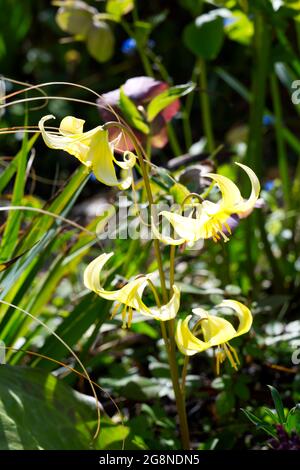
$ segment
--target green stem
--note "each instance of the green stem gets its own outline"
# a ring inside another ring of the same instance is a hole
[[[175,270],[175,261],[176,247],[175,245],[171,245],[170,248],[170,296],[172,292],[172,288],[174,284]]]
[[[167,124],[167,129],[169,142],[173,152],[175,156],[179,156],[182,155],[182,151],[177,137],[172,124],[173,123],[169,122]]]
[[[179,379],[178,368],[176,358],[175,330],[175,320],[173,319],[168,321],[169,341],[170,346],[169,363],[171,371],[172,380],[174,392],[176,400],[177,409],[179,418],[181,437],[183,449],[188,450],[190,449],[190,444],[189,429],[187,420],[185,400],[184,394],[181,389]]]
[[[263,139],[262,124],[265,107],[266,95],[266,86],[269,69],[269,59],[271,39],[271,32],[267,20],[261,12],[257,10],[255,13],[254,24],[254,54],[255,64],[253,69],[252,84],[252,91],[250,103],[250,120],[246,162],[256,173],[259,179],[262,179],[263,169]],[[283,286],[283,281],[280,269],[277,261],[274,255],[267,236],[262,213],[259,210],[256,218],[261,237],[274,277],[274,286]],[[255,231],[253,225],[254,218],[247,218],[246,241],[249,269],[254,285],[255,281],[254,271],[255,263],[253,256],[254,252],[257,253],[257,247],[254,247],[255,238],[253,236]]]
[[[271,88],[273,103],[275,118],[275,129],[277,145],[280,177],[282,181],[283,193],[286,209],[290,209],[290,183],[286,150],[284,138],[282,132],[283,127],[282,116],[282,112],[278,81],[275,73],[272,73],[271,78]]]
[[[267,79],[269,68],[270,38],[270,31],[266,19],[258,10],[255,14],[254,25],[255,29],[254,40],[255,65],[253,69],[251,102],[250,111],[250,126],[246,161],[253,168],[260,179],[262,175],[262,145],[263,139],[262,128],[262,124],[265,106],[266,86]]]
[[[198,63],[200,75],[199,77],[200,95],[200,99],[201,111],[203,123],[204,133],[206,137],[208,150],[211,154],[214,151],[215,147],[214,137],[213,133],[211,115],[210,105],[208,93],[207,78],[206,64],[203,59],[199,59]]]
[[[183,449],[190,449],[189,438],[189,432],[186,414],[184,397],[181,392],[179,381],[178,369],[176,359],[175,332],[175,323],[173,319],[168,322],[169,340],[168,339],[165,324],[161,325],[162,333],[166,348],[170,367],[171,376],[176,403],[179,419],[181,438]],[[133,132],[125,125],[119,122],[106,122],[103,127],[106,129],[113,127],[117,127],[123,130],[128,136],[134,145],[144,181],[146,192],[149,204],[150,212],[154,204],[154,202],[147,166],[145,163],[143,152]],[[165,305],[168,301],[168,295],[160,248],[158,239],[154,239],[153,242],[159,273],[163,299]]]
[[[185,394],[185,392],[186,378],[188,369],[189,361],[189,356],[185,356],[183,368],[182,372],[181,387],[182,393]]]

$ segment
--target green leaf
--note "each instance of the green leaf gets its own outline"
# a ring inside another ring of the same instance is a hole
[[[219,416],[223,417],[231,413],[232,410],[235,404],[235,399],[234,394],[230,392],[222,391],[217,397],[216,402],[216,406],[217,412]]]
[[[58,10],[55,18],[58,25],[63,31],[68,33],[72,35],[79,35],[85,38],[92,24],[93,20],[93,15],[98,11],[83,2],[75,1],[73,5],[60,7]]]
[[[22,148],[16,155],[10,163],[0,175],[0,195],[9,183],[11,179],[14,175],[18,168],[19,161],[20,161],[23,155],[24,149],[22,145]],[[33,146],[39,135],[39,133],[36,133],[26,144],[26,153],[28,154],[31,149]]]
[[[286,427],[287,432],[290,433],[293,431],[298,432],[296,433],[300,434],[300,405],[298,404],[290,410],[287,416],[286,423],[285,427]]]
[[[278,424],[278,416],[271,410],[269,408],[263,407],[263,410],[264,412],[271,420],[273,422],[276,424]]]
[[[23,213],[20,211],[10,211],[8,215],[3,236],[1,243],[0,250],[1,251],[0,262],[8,258],[12,257],[18,238],[19,230]],[[28,139],[27,132],[24,135],[20,157],[18,160],[18,165],[11,204],[14,205],[20,205],[24,194],[26,179],[26,174]],[[25,120],[25,127],[27,123],[27,114]]]
[[[145,47],[147,46],[147,42],[154,25],[148,22],[142,21],[136,21],[134,24],[134,38],[140,48]]]
[[[182,204],[185,199],[190,195],[190,191],[183,185],[180,183],[175,183],[170,189],[170,194],[173,196],[174,200],[175,203]]]
[[[151,122],[160,112],[181,97],[188,94],[194,90],[196,85],[192,82],[185,84],[172,87],[169,88],[158,95],[152,100],[148,106],[147,111],[148,120]]]
[[[145,134],[149,134],[150,130],[148,125],[144,121],[143,117],[137,108],[135,104],[124,92],[123,87],[120,87],[120,100],[119,104],[121,111],[129,125],[135,128]]]
[[[246,384],[241,381],[238,381],[234,386],[234,391],[237,396],[242,400],[246,401],[250,399],[250,394],[249,389]]]
[[[254,27],[253,24],[246,14],[241,11],[237,10],[232,12],[228,24],[225,25],[225,32],[228,37],[232,40],[240,43],[245,45],[249,45],[252,39],[254,31]]]
[[[265,422],[261,419],[248,410],[244,409],[241,409],[241,410],[249,420],[259,428],[263,430],[268,434],[275,438],[277,437],[277,435],[274,429],[269,425],[265,424]]]
[[[39,370],[25,367],[13,367],[2,364],[1,369],[0,394],[0,450],[37,450],[41,449],[50,450],[60,450],[89,449],[92,443],[93,432],[95,431],[96,409],[95,403],[92,407],[86,403],[86,397],[74,391],[53,376]]]
[[[269,388],[271,392],[274,403],[278,416],[279,421],[282,425],[284,424],[286,420],[285,417],[283,404],[280,396],[278,392],[274,386],[268,385]]]
[[[106,6],[106,12],[112,15],[118,19],[121,19],[122,16],[127,14],[128,13],[133,9],[134,5],[134,0],[108,0]]]
[[[94,20],[88,32],[86,40],[87,49],[91,56],[96,60],[101,63],[108,62],[106,61],[110,60],[113,54],[115,41],[113,33],[109,25],[105,21]]]
[[[212,60],[216,58],[222,47],[224,38],[223,20],[222,18],[211,13],[202,15],[197,18],[194,23],[188,25],[184,30],[183,39],[186,46],[197,56],[205,60]]]

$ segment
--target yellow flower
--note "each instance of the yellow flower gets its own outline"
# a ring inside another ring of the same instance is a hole
[[[250,196],[248,200],[244,200],[237,186],[228,178],[224,176],[208,172],[205,176],[215,181],[221,191],[222,197],[220,201],[216,203],[205,200],[202,203],[195,206],[196,214],[196,218],[192,218],[193,212],[189,216],[185,216],[167,211],[163,211],[159,214],[164,217],[169,221],[178,237],[177,239],[160,234],[154,223],[152,227],[154,236],[158,238],[163,242],[167,244],[177,245],[184,243],[193,243],[200,239],[212,238],[215,242],[223,238],[225,242],[229,240],[228,236],[224,232],[231,234],[231,230],[227,222],[228,218],[233,214],[244,215],[252,210],[258,198],[260,190],[259,180],[253,171],[245,165],[236,163],[248,174],[252,188]]]
[[[59,133],[47,132],[44,127],[45,122],[55,117],[51,115],[47,115],[39,121],[39,127],[46,145],[51,148],[63,150],[76,157],[84,165],[94,172],[96,178],[105,185],[112,186],[116,186],[120,189],[126,189],[131,185],[132,179],[132,169],[136,161],[136,156],[131,152],[124,152],[123,157],[123,161],[119,161],[114,157],[113,150],[113,143],[109,142],[108,137],[108,131],[99,126],[87,132],[83,132],[84,120],[69,116],[66,117],[60,122]],[[124,173],[124,177],[119,181],[116,175],[115,164],[119,166]]]
[[[133,310],[137,310],[141,314],[160,321],[167,321],[176,317],[180,305],[180,292],[177,286],[173,284],[173,296],[166,305],[149,307],[142,301],[142,296],[145,289],[152,274],[149,274],[140,276],[130,281],[124,286],[117,290],[108,291],[103,288],[100,281],[101,270],[106,263],[113,255],[113,252],[107,254],[105,253],[99,256],[88,265],[84,273],[84,283],[87,288],[93,291],[101,297],[105,299],[117,302],[116,306],[113,311],[112,316],[116,313],[121,304],[123,306],[122,313],[123,327],[130,327],[132,319]]]
[[[183,320],[179,320],[177,324],[176,335],[176,342],[180,351],[185,355],[190,356],[208,349],[214,346],[218,348],[216,355],[217,365],[217,374],[219,374],[220,365],[227,356],[233,368],[237,369],[239,362],[237,354],[235,350],[228,342],[232,339],[246,333],[250,330],[253,320],[251,312],[246,306],[239,302],[234,300],[225,300],[217,307],[228,307],[232,309],[238,317],[239,325],[236,330],[229,321],[223,318],[207,313],[204,309],[198,308],[192,310],[194,314],[200,317],[191,331],[189,327],[189,322],[193,315],[188,316]],[[201,332],[203,336],[203,340],[199,339],[197,336]]]

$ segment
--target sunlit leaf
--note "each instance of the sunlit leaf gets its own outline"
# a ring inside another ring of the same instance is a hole
[[[162,110],[166,108],[173,103],[178,99],[183,96],[187,95],[195,89],[195,83],[188,83],[188,84],[171,87],[167,89],[155,97],[150,103],[147,109],[148,120],[151,122]]]
[[[115,41],[113,33],[109,24],[103,21],[94,20],[88,32],[86,42],[88,51],[92,57],[96,60],[101,63],[106,62],[112,57],[114,51],[114,47]]]
[[[128,13],[133,9],[134,5],[134,0],[108,0],[106,5],[106,9],[107,13],[111,14],[117,18],[121,19],[120,18]]]
[[[134,103],[124,92],[123,87],[121,87],[120,92],[120,100],[119,104],[121,111],[129,125],[139,130],[145,134],[149,134],[149,126],[145,122],[142,115],[139,111]]]

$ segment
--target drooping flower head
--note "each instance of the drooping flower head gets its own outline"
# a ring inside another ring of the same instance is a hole
[[[177,324],[176,335],[176,342],[179,349],[184,355],[191,356],[204,351],[212,347],[217,347],[216,360],[216,365],[217,373],[219,375],[220,365],[227,357],[232,365],[236,370],[239,363],[239,359],[235,350],[228,342],[237,337],[246,333],[250,330],[253,320],[251,312],[245,305],[240,302],[233,300],[225,300],[215,308],[220,308],[224,307],[232,309],[237,316],[239,321],[239,325],[237,329],[227,320],[221,317],[210,314],[202,308],[196,308],[192,310],[194,314],[200,318],[192,329],[188,326],[193,315],[188,315],[184,320],[180,319]],[[201,333],[204,339],[198,338]]]
[[[176,317],[180,305],[180,291],[176,285],[173,286],[173,294],[169,302],[165,305],[148,307],[142,300],[143,293],[148,284],[148,279],[152,278],[150,274],[139,276],[134,279],[129,281],[126,285],[116,290],[105,290],[100,281],[100,277],[103,267],[106,263],[114,254],[112,253],[102,254],[90,263],[85,270],[84,275],[84,283],[86,287],[94,292],[101,297],[108,300],[117,301],[112,316],[116,313],[120,306],[122,306],[122,311],[123,327],[130,327],[134,309],[145,316],[161,321],[167,321]]]
[[[160,234],[156,228],[152,227],[155,236],[159,238],[163,243],[177,245],[184,243],[193,243],[200,239],[206,239],[211,238],[215,241],[219,241],[222,237],[225,242],[229,240],[228,235],[232,234],[228,221],[229,217],[235,214],[242,217],[252,211],[259,196],[260,188],[259,180],[251,168],[245,165],[236,163],[248,174],[252,187],[250,196],[246,201],[242,196],[238,187],[228,178],[224,176],[212,173],[205,174],[205,177],[212,179],[219,187],[222,197],[217,203],[206,200],[196,206],[196,217],[192,217],[193,214],[186,216],[168,211],[163,211],[159,214],[168,220],[179,238],[166,237]]]
[[[136,106],[141,108],[146,111],[148,103],[156,96],[168,89],[167,83],[145,76],[139,76],[127,80],[122,87],[124,94],[133,101]],[[163,148],[168,142],[166,125],[174,116],[178,111],[180,107],[180,102],[178,99],[162,110],[151,123],[150,128],[152,147]],[[119,114],[122,115],[119,104],[120,98],[120,88],[119,88],[102,95],[97,101],[99,105],[100,113],[104,121],[115,121],[116,117],[110,109],[110,107]],[[118,148],[123,149],[132,149],[133,145],[126,136],[126,140],[122,138],[118,143]],[[135,129],[135,135],[142,144],[146,141],[146,135]],[[117,129],[109,129],[111,139],[116,137]]]
[[[80,162],[91,170],[99,181],[108,186],[116,186],[121,189],[126,189],[131,185],[132,179],[132,169],[136,161],[136,157],[132,152],[126,151],[123,154],[123,161],[118,161],[115,157],[113,152],[114,148],[114,143],[109,140],[108,131],[101,126],[98,126],[90,131],[84,132],[83,128],[85,121],[72,116],[65,117],[61,122],[57,133],[46,131],[44,126],[45,122],[55,117],[51,115],[47,115],[39,121],[39,127],[46,145],[51,148],[63,150],[76,157]],[[115,165],[119,166],[123,172],[123,176],[121,180],[118,179],[116,174]]]

